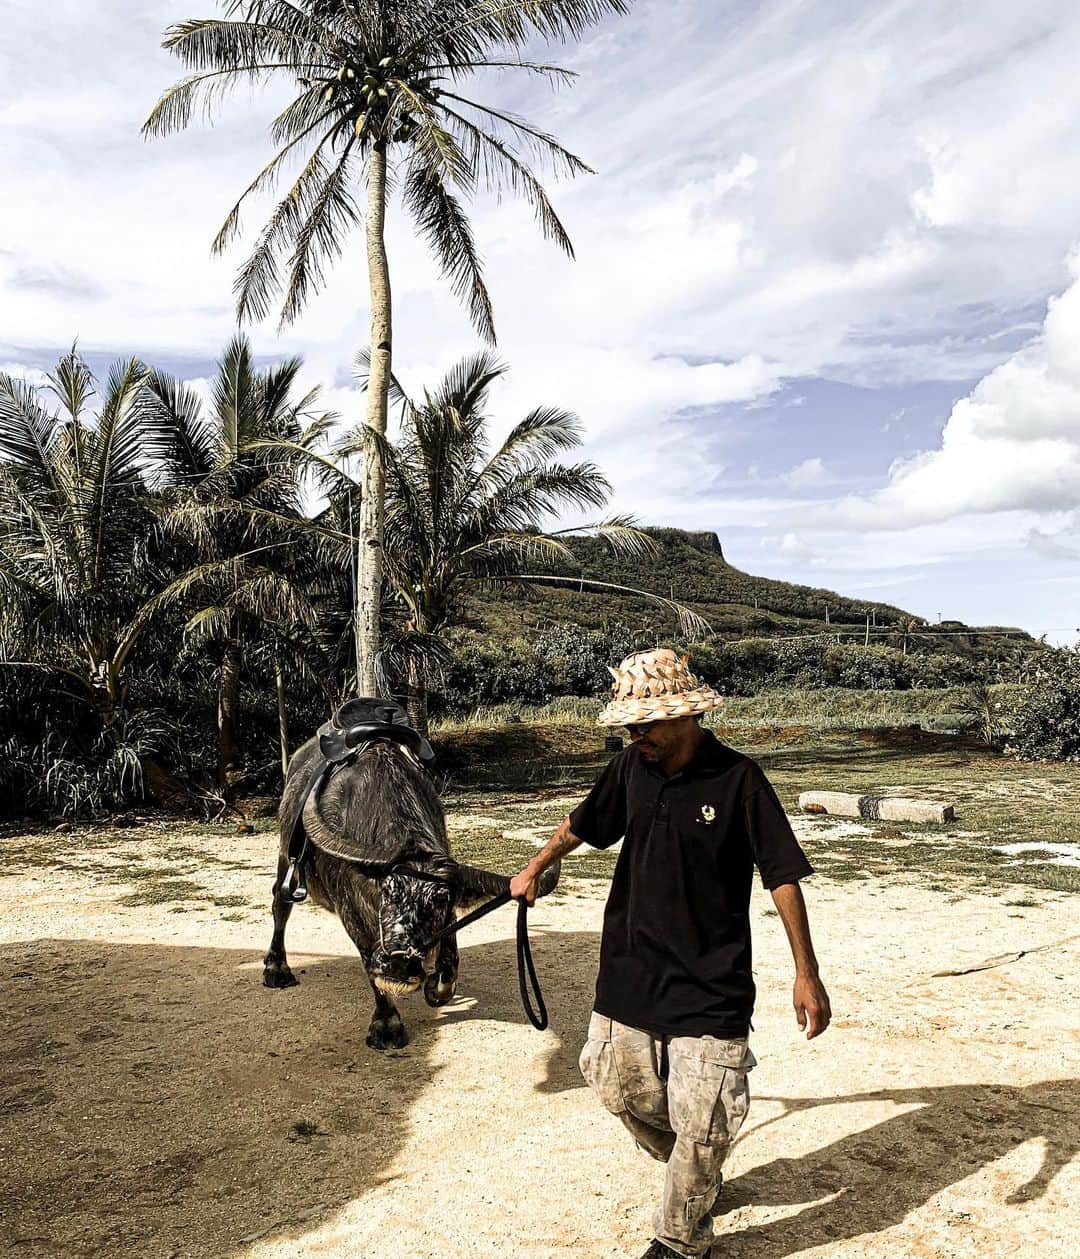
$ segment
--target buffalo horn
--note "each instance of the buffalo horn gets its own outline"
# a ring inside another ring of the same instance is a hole
[[[468,900],[490,899],[502,894],[508,889],[510,881],[509,876],[500,875],[477,867],[461,864],[458,868],[457,875],[460,885]],[[544,896],[551,892],[557,884],[560,876],[561,862],[556,861],[544,871],[539,880],[538,895]]]

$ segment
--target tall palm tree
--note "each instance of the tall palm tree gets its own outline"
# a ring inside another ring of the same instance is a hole
[[[213,245],[218,252],[237,234],[245,198],[273,186],[289,159],[307,158],[260,234],[254,252],[238,273],[235,287],[239,317],[264,318],[284,286],[282,323],[294,320],[360,216],[353,189],[357,179],[366,186],[366,241],[369,281],[372,364],[365,423],[378,438],[385,435],[392,360],[391,284],[383,231],[388,191],[396,177],[407,210],[484,337],[494,342],[493,314],[474,240],[460,197],[471,195],[478,184],[522,193],[534,207],[543,233],[572,257],[571,242],[522,148],[568,176],[590,170],[581,160],[528,121],[461,93],[463,83],[482,70],[517,70],[567,82],[572,76],[558,67],[525,60],[515,53],[534,36],[575,37],[605,14],[626,12],[630,0],[231,0],[224,19],[193,19],[169,27],[163,44],[193,71],[164,93],[144,125],[144,134],[161,135],[186,127],[197,104],[210,109],[232,86],[284,78],[297,93],[272,122],[272,139],[281,146],[231,209]],[[361,568],[357,599],[362,689],[374,691],[382,565],[384,480],[378,440],[364,452]]]
[[[275,671],[304,636],[314,653],[320,649],[318,618],[308,596],[311,548],[298,555],[295,538],[273,522],[273,517],[302,517],[302,489],[294,461],[273,450],[273,441],[296,442],[306,420],[308,436],[326,430],[334,415],[313,413],[319,390],[295,397],[301,359],[293,357],[274,367],[257,371],[248,339],[239,335],[230,342],[218,366],[208,410],[191,389],[163,372],[150,373],[146,386],[152,412],[163,435],[160,456],[174,488],[162,498],[161,519],[168,532],[191,545],[186,571],[157,596],[158,605],[188,605],[187,635],[198,642],[220,642],[222,653],[218,690],[219,789],[228,797],[238,766],[237,719],[246,654],[262,642],[273,642]],[[225,522],[218,510],[222,505],[263,509],[264,515],[237,514]],[[284,692],[278,674],[279,727],[285,729]]]
[[[897,623],[896,636],[901,640],[902,654],[906,656],[910,641],[925,641],[925,636],[917,632],[926,627],[926,621],[917,617],[908,615],[900,618]]]

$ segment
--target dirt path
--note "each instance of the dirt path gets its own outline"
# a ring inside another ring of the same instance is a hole
[[[217,902],[117,904],[131,838],[50,867],[37,863],[3,882],[9,909],[0,925],[0,968],[7,1009],[0,1051],[0,1253],[27,1256],[318,1256],[322,1259],[637,1256],[645,1247],[659,1172],[584,1089],[575,1064],[590,1005],[604,887],[589,880],[534,913],[534,946],[554,1029],[539,1035],[526,1024],[517,1003],[510,910],[484,920],[463,937],[461,997],[440,1013],[411,998],[402,1009],[414,1039],[405,1052],[379,1057],[362,1046],[370,1002],[359,962],[335,920],[314,910],[298,911],[290,927],[290,956],[302,986],[273,992],[259,986],[272,841],[264,834],[230,840],[226,862],[212,839],[185,833],[192,861],[203,856]],[[790,958],[766,895],[754,893],[758,999],[751,1115],[729,1162],[729,1211],[722,1223],[724,1259],[771,1259],[789,1255],[1050,1258],[1075,1254],[1080,1194],[1080,941],[969,975],[932,979],[930,974],[1075,935],[1079,897],[1029,892],[954,898],[905,882],[838,883],[817,877],[807,885],[815,935],[837,1017],[828,1034],[803,1044],[788,1009]],[[177,837],[158,832],[138,842],[143,871],[160,852],[162,878]]]

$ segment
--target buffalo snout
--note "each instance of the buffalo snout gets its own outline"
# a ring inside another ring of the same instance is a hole
[[[417,991],[425,976],[424,955],[415,948],[388,949],[378,948],[372,954],[369,970],[373,982],[384,991],[399,993]]]

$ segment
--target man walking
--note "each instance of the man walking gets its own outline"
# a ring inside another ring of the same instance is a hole
[[[539,876],[553,861],[583,843],[603,849],[623,840],[606,905],[594,1007],[579,1065],[586,1080],[605,1107],[620,1118],[640,1148],[667,1165],[663,1195],[654,1215],[654,1238],[641,1259],[706,1255],[712,1242],[713,1213],[721,1190],[723,1161],[749,1109],[747,1074],[756,1061],[747,1044],[754,1004],[749,907],[754,865],[783,922],[795,961],[794,1005],[798,1024],[810,1039],[825,1030],[831,1017],[828,997],[820,980],[799,880],[813,872],[770,783],[756,762],[720,742],[700,724],[703,714],[724,704],[723,697],[689,673],[688,660],[667,649],[632,654],[615,670],[614,698],[598,716],[599,725],[627,727],[632,744],[614,757],[583,802],[573,810],[539,854],[511,882],[511,895],[533,903]]]

